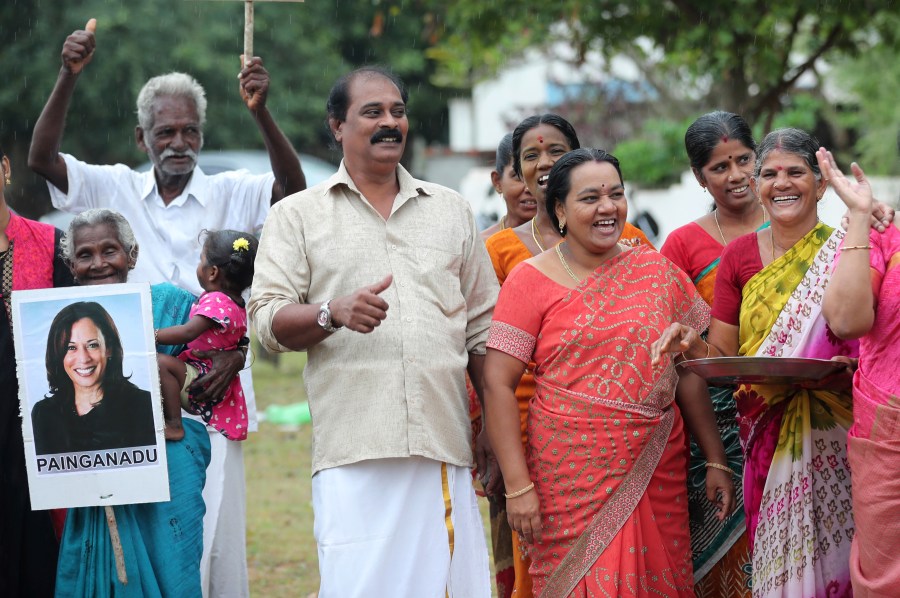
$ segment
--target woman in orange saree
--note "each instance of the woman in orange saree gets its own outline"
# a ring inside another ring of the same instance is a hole
[[[705,328],[710,311],[684,273],[653,250],[642,246],[629,248],[619,244],[627,210],[618,160],[602,151],[583,149],[566,154],[553,166],[547,186],[547,208],[566,241],[518,266],[503,285],[494,317],[485,366],[486,425],[503,473],[510,524],[525,540],[532,563],[530,570],[535,596],[694,596],[687,514],[685,437],[681,410],[673,404],[677,376],[672,361],[651,367],[649,349],[671,318]],[[710,459],[707,493],[727,515],[735,496],[709,401],[682,411]],[[514,389],[528,362],[534,359],[536,390],[529,407],[526,455],[522,450]]]

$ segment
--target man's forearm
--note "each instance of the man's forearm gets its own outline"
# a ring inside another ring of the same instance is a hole
[[[56,83],[44,108],[35,125],[28,161],[28,165],[33,171],[47,179],[64,193],[68,193],[68,183],[65,162],[59,153],[67,113],[78,77],[63,66],[60,70]]]

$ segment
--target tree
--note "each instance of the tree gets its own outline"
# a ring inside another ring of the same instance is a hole
[[[481,0],[457,0],[446,13],[447,35],[432,54],[444,63],[441,75],[448,81],[476,82],[531,45],[565,40],[571,43],[582,60],[593,50],[610,57],[621,53],[634,59],[664,101],[670,104],[693,98],[703,104],[740,113],[752,122],[764,122],[767,128],[803,75],[815,74],[823,58],[834,55],[856,55],[880,45],[898,49],[898,32],[893,19],[900,7],[894,0],[865,0],[858,2],[799,0],[792,2],[759,2],[755,0],[735,0],[725,3],[714,0],[558,0],[554,2],[523,0],[513,6],[499,2],[486,3]],[[677,111],[670,116],[684,117]]]

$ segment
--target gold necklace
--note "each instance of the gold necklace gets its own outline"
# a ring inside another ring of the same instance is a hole
[[[540,232],[537,226],[536,221],[536,217],[532,219],[531,224],[532,232],[532,236],[536,244],[542,252],[546,251],[544,246],[539,239],[540,237]]]
[[[723,243],[723,245],[727,245],[728,244],[725,238],[717,217],[718,211],[718,209],[717,209],[713,211],[714,215],[714,219],[719,233]]]
[[[576,284],[580,284],[581,280],[574,273],[571,269],[564,257],[560,248],[563,243],[558,243],[555,247],[556,252],[562,265],[566,271],[570,276],[576,283]]]
[[[500,220],[499,224],[500,226],[500,230],[504,230],[507,228],[506,225],[507,215],[504,215]]]

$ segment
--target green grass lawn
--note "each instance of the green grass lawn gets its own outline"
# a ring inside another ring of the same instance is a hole
[[[247,505],[247,552],[251,595],[270,597],[305,597],[317,590],[319,582],[316,545],[314,540],[310,474],[311,470],[311,425],[290,429],[261,421],[259,432],[250,435],[244,446]],[[302,371],[306,361],[306,353],[281,354],[278,366],[259,358],[253,366],[254,384],[258,409],[261,414],[271,404],[286,405],[306,400]],[[480,499],[488,544],[487,503]]]

